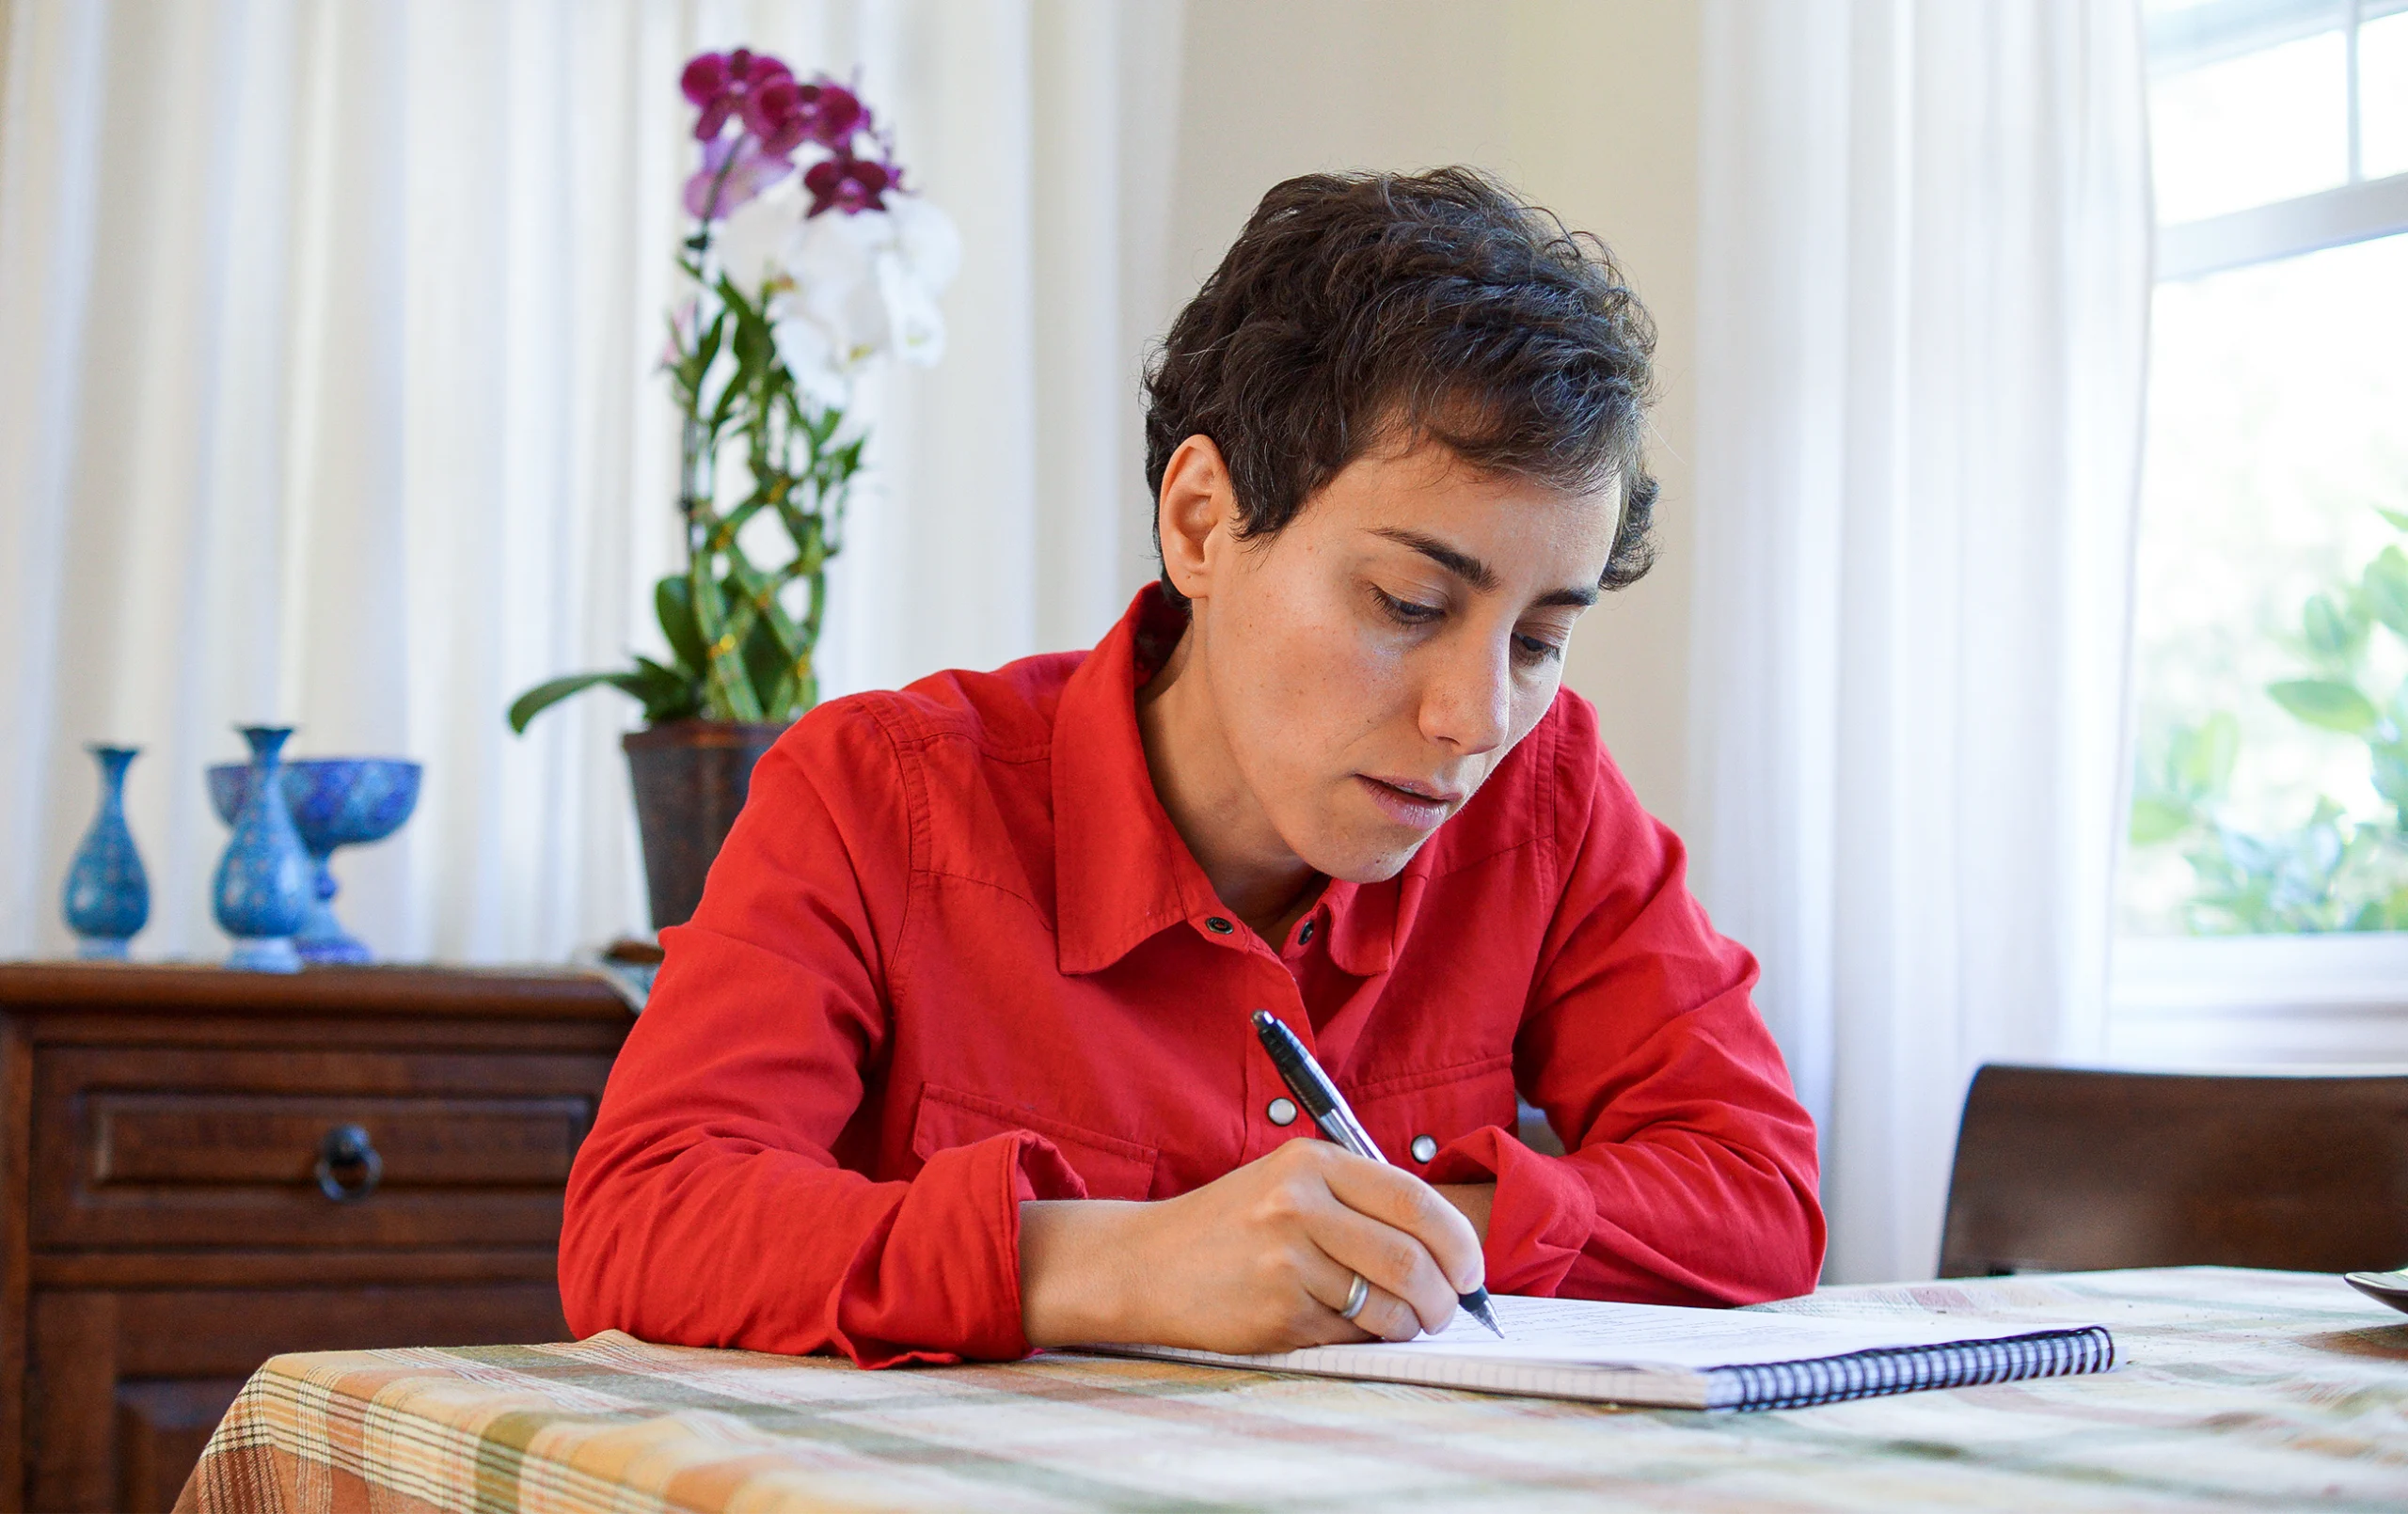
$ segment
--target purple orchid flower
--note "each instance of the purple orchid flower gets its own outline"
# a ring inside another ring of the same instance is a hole
[[[689,60],[680,77],[681,91],[699,110],[693,135],[705,144],[704,166],[686,183],[684,198],[687,210],[704,222],[721,221],[792,171],[795,150],[813,142],[830,155],[805,171],[802,182],[812,197],[806,218],[837,209],[848,214],[886,208],[885,196],[905,191],[890,148],[873,127],[871,114],[855,91],[823,74],[800,83],[783,59],[739,48],[726,54],[703,53]],[[856,150],[856,140],[865,134],[872,145],[868,156]]]
[[[750,134],[738,134],[710,141],[705,148],[703,166],[686,181],[683,198],[686,210],[700,221],[719,221],[754,198],[794,169],[790,158],[768,151]]]
[[[870,129],[869,113],[852,91],[823,77],[800,88],[799,95],[801,112],[809,138],[844,155],[856,133]]]
[[[843,152],[810,166],[801,181],[813,199],[805,219],[835,208],[850,215],[865,210],[884,210],[883,196],[890,190],[899,188],[899,173],[886,164]]]
[[[740,104],[740,114],[746,130],[760,141],[764,150],[782,156],[792,152],[810,134],[801,101],[802,87],[789,75],[780,75],[747,91]]]
[[[725,55],[706,53],[690,59],[681,76],[681,89],[689,102],[702,108],[694,131],[695,139],[709,143],[720,137],[730,118],[744,118],[749,127],[756,116],[760,95],[781,96],[786,103],[775,118],[782,120],[796,109],[793,74],[788,66],[775,56],[740,48]],[[754,134],[766,140],[774,135],[772,131],[752,127]]]

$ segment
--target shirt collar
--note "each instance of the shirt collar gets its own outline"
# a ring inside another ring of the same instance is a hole
[[[1388,971],[1393,962],[1399,915],[1398,905],[1402,878],[1414,875],[1421,860],[1418,853],[1402,875],[1367,886],[1332,878],[1317,909],[1326,914],[1327,949],[1333,964],[1353,976],[1367,977]]]
[[[1135,596],[1124,616],[1069,677],[1057,706],[1052,742],[1058,964],[1066,975],[1099,971],[1167,925],[1213,913],[1217,904],[1209,881],[1169,820],[1153,788],[1136,722],[1135,695],[1183,629],[1183,616],[1162,599],[1159,585],[1149,585]]]
[[[1207,920],[1228,917],[1210,882],[1163,808],[1150,778],[1136,720],[1136,691],[1167,656],[1186,625],[1183,613],[1164,602],[1158,585],[1149,585],[1136,595],[1123,617],[1069,677],[1056,708],[1051,759],[1054,823],[1057,962],[1065,975],[1100,971],[1165,927],[1186,922],[1208,939],[1239,946],[1239,938],[1209,930]],[[1313,913],[1326,920],[1327,950],[1339,970],[1360,977],[1387,971],[1394,956],[1400,878],[1368,887],[1332,879]]]

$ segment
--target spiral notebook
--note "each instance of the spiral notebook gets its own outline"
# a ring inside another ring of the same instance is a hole
[[[1290,1372],[1642,1406],[1741,1411],[1793,1408],[1881,1395],[2111,1370],[2115,1364],[2115,1343],[2103,1326],[2032,1329],[2029,1325],[1920,1317],[1870,1319],[1494,1296],[1505,1340],[1498,1340],[1460,1314],[1445,1332],[1411,1342],[1321,1347],[1283,1353],[1238,1356],[1179,1348],[1091,1346],[1081,1349],[1209,1365]]]

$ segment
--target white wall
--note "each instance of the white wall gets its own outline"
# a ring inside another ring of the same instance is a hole
[[[1573,643],[1568,682],[1599,705],[1607,739],[1644,803],[1678,828],[1687,773],[1690,505],[1699,26],[1694,8],[1681,0],[1521,0],[1510,6],[1466,5],[1455,0],[1190,0],[1181,88],[1167,298],[1174,308],[1211,270],[1261,193],[1283,177],[1325,168],[1406,169],[1465,162],[1494,171],[1576,228],[1601,234],[1613,249],[1659,323],[1660,404],[1649,463],[1663,483],[1658,566],[1644,581],[1591,613]]]

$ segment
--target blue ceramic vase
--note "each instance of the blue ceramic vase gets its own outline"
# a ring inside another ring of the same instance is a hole
[[[314,871],[294,827],[282,782],[281,749],[293,729],[289,727],[238,727],[252,751],[246,800],[235,818],[232,836],[214,874],[213,899],[216,922],[237,943],[226,961],[229,969],[293,973],[302,966],[293,938],[301,929],[314,898]]]
[[[123,780],[139,749],[92,745],[87,748],[100,765],[101,792],[98,811],[75,854],[65,883],[63,910],[66,923],[79,938],[78,955],[90,959],[124,959],[128,954],[128,940],[146,924],[150,905],[147,875],[124,817]]]
[[[358,964],[373,960],[370,949],[344,929],[330,907],[339,890],[328,862],[337,848],[375,842],[392,833],[410,816],[418,797],[422,771],[419,764],[395,759],[317,758],[284,761],[281,768],[286,805],[315,873],[312,905],[293,941],[302,962]],[[231,764],[210,766],[205,772],[213,806],[226,824],[234,824],[247,802],[252,767]]]

